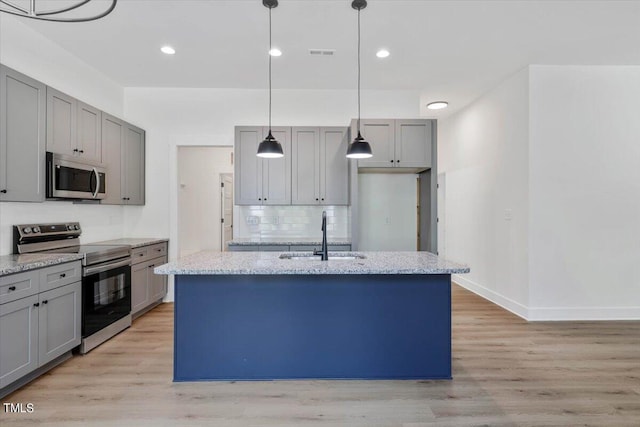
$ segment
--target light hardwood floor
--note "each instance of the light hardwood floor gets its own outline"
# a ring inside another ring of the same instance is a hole
[[[422,427],[427,426],[640,426],[640,322],[585,322],[529,323],[459,287],[453,286],[453,381],[304,381],[172,383],[172,304],[163,304],[135,322],[131,328],[84,356],[77,356],[3,400],[14,403],[34,403],[35,411],[29,414],[0,414],[1,427],[42,425],[47,426],[362,426]]]

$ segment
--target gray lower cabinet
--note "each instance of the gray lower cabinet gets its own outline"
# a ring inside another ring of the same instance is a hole
[[[144,313],[146,309],[155,305],[162,300],[167,293],[167,276],[163,275],[156,275],[153,271],[154,267],[167,263],[167,243],[159,243],[136,248],[132,250],[132,265],[131,284],[132,306],[132,314],[134,317]]]
[[[102,113],[102,123],[101,127],[102,137],[102,144],[101,148],[103,161],[108,169],[106,184],[107,197],[100,204],[137,205],[145,205],[145,131],[106,113]]]
[[[75,276],[75,282],[47,280],[60,271],[80,271],[80,262],[76,262],[0,277],[0,284],[3,294],[0,305],[0,389],[4,388],[78,346],[81,340],[81,284],[79,276]]]
[[[432,145],[435,131],[434,120],[426,119],[362,119],[360,125],[361,134],[371,145],[373,154],[372,158],[359,160],[357,165],[361,168],[403,168],[426,169],[432,167]],[[351,131],[353,135],[357,134],[357,121],[353,119]]]
[[[3,65],[0,65],[0,201],[27,202],[42,202],[45,197],[45,154],[46,104],[46,85]]]
[[[346,154],[348,146],[348,128],[344,127],[293,127],[292,132],[292,205],[349,205],[349,164]]]
[[[235,127],[234,161],[235,199],[235,205],[291,205],[291,127],[272,127],[272,134],[283,146],[284,158],[264,159],[256,156],[259,143],[266,137],[267,128],[254,126]]]

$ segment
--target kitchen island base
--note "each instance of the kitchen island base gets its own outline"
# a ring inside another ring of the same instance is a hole
[[[176,274],[175,286],[174,381],[314,379],[451,379],[451,274],[307,275],[186,275]]]

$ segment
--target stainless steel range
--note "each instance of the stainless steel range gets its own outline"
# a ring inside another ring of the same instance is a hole
[[[33,253],[78,253],[84,255],[82,259],[82,340],[80,353],[86,353],[131,325],[131,251],[129,245],[80,245],[79,238],[81,231],[80,223],[75,222],[68,223],[15,225],[13,234],[14,252],[18,254]]]

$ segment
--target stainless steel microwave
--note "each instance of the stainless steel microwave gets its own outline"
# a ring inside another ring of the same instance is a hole
[[[46,157],[46,197],[49,199],[81,199],[98,200],[106,198],[106,169],[97,164],[82,160],[74,156],[70,156],[47,152]]]

